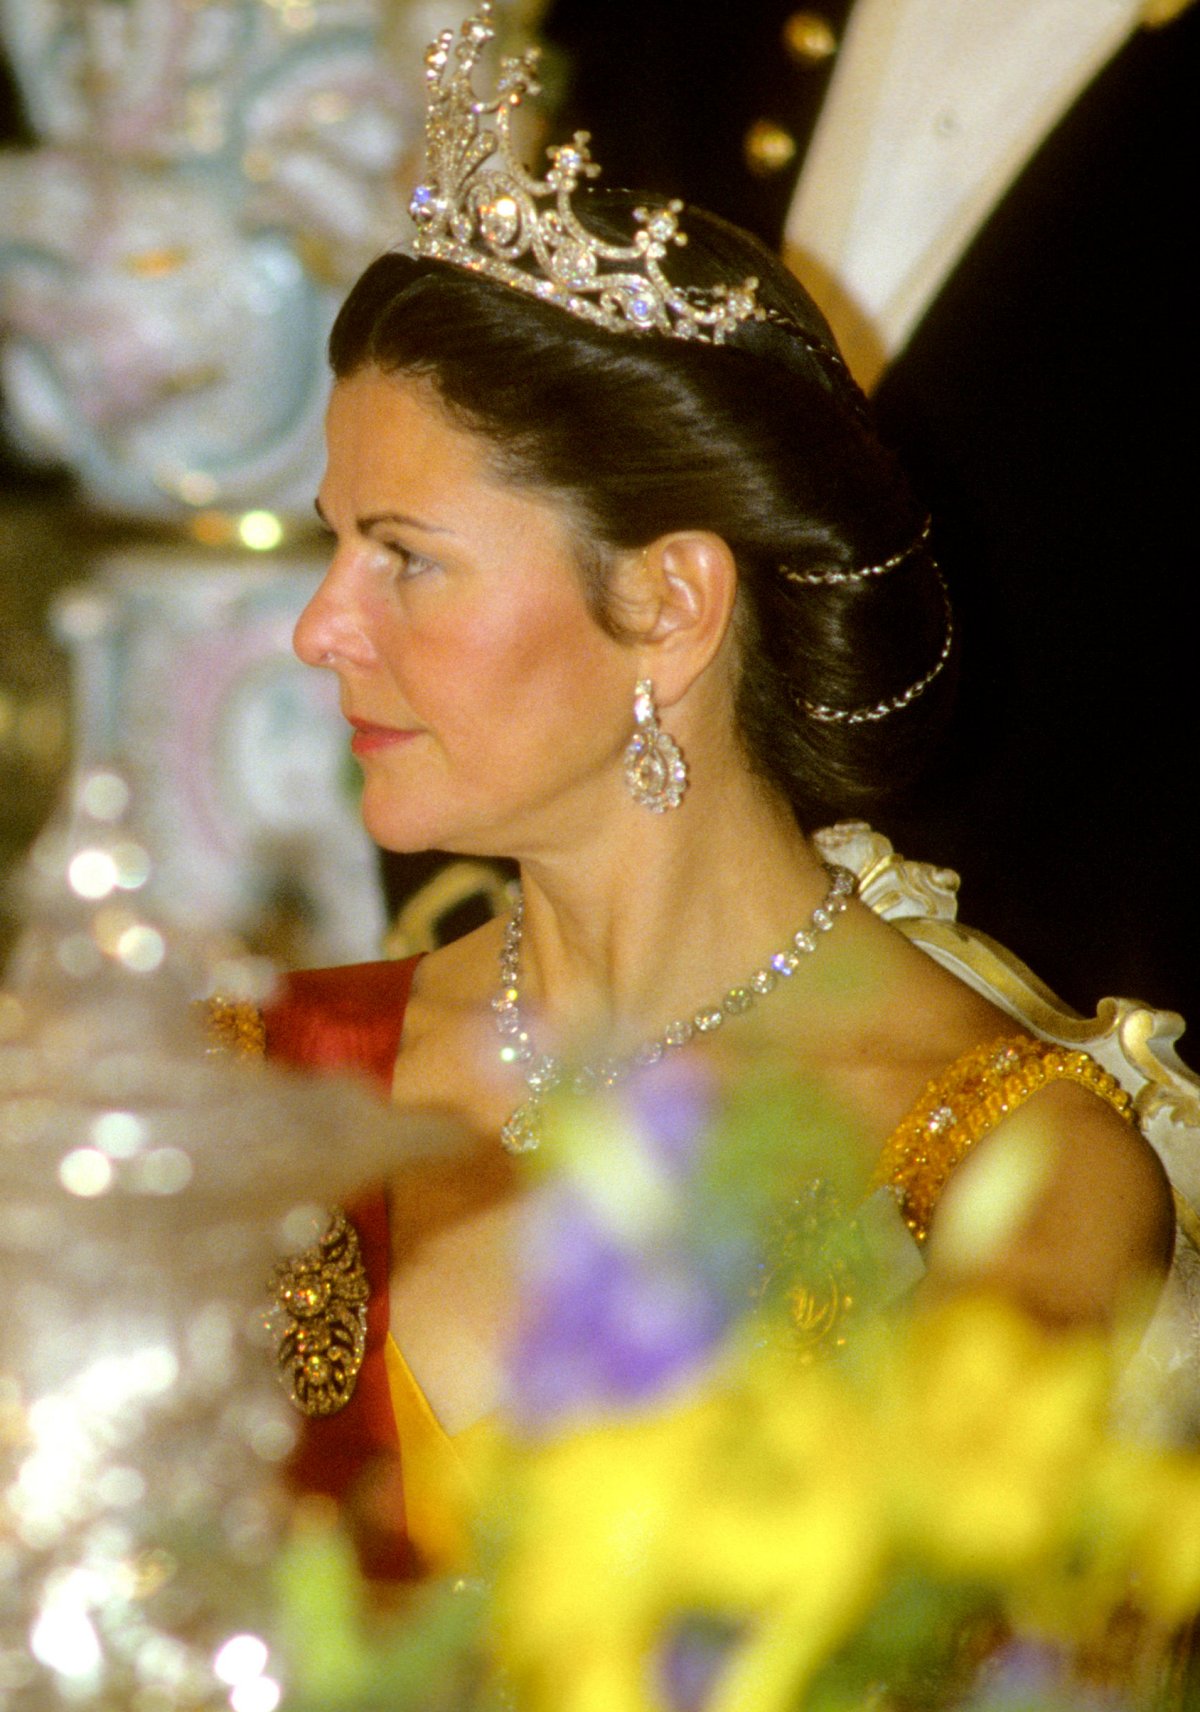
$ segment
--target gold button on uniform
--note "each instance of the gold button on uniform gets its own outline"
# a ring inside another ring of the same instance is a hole
[[[750,126],[745,135],[743,144],[745,160],[750,171],[758,176],[767,176],[781,171],[788,167],[796,156],[797,146],[795,136],[769,119],[759,119]]]
[[[783,43],[788,54],[798,63],[813,64],[826,60],[836,52],[837,39],[829,22],[816,12],[801,10],[789,15],[783,26]]]

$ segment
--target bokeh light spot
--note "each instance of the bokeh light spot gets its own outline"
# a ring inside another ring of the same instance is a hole
[[[133,841],[124,841],[116,846],[112,853],[117,871],[117,885],[123,890],[129,891],[138,889],[145,884],[150,875],[151,865],[149,855],[143,846]]]
[[[272,1678],[260,1677],[249,1681],[239,1683],[230,1693],[230,1704],[233,1712],[275,1712],[282,1698],[281,1688]]]
[[[91,900],[98,900],[109,896],[118,884],[118,872],[117,865],[110,852],[101,849],[89,848],[77,852],[68,865],[67,873],[68,881],[73,891],[80,897]]]
[[[117,956],[120,937],[131,927],[137,925],[138,918],[128,907],[118,904],[106,904],[96,911],[92,925],[92,936],[99,947],[106,955]]]
[[[58,1175],[63,1186],[70,1193],[83,1198],[94,1198],[107,1192],[113,1181],[113,1166],[107,1155],[93,1148],[78,1148],[67,1154],[60,1163]]]
[[[165,957],[166,946],[162,935],[156,929],[144,924],[136,924],[121,934],[117,942],[116,955],[125,966],[136,973],[150,973],[160,967]]]
[[[320,1238],[328,1227],[330,1215],[328,1209],[311,1204],[303,1204],[291,1209],[280,1222],[278,1228],[278,1241],[281,1252],[290,1253],[302,1249]]]
[[[111,822],[120,818],[129,805],[130,791],[126,781],[114,772],[102,770],[91,773],[84,781],[80,790],[80,802],[85,811],[95,819]]]
[[[91,1137],[96,1146],[112,1159],[129,1158],[138,1153],[146,1140],[146,1123],[133,1113],[122,1111],[109,1111],[96,1118],[91,1126]]]
[[[214,1658],[214,1671],[219,1680],[231,1686],[261,1677],[270,1656],[267,1647],[260,1637],[245,1633],[232,1637],[221,1646]]]
[[[153,1150],[136,1161],[135,1185],[142,1194],[168,1195],[180,1192],[191,1180],[193,1173],[192,1160],[180,1149],[168,1147]]]
[[[272,512],[255,509],[244,514],[238,521],[238,535],[243,545],[255,551],[268,551],[279,545],[283,538],[284,530],[281,520]]]
[[[101,1663],[101,1649],[94,1627],[85,1612],[73,1604],[55,1603],[47,1606],[37,1618],[30,1635],[31,1652],[43,1663],[60,1675],[69,1678],[80,1678],[90,1676]]]

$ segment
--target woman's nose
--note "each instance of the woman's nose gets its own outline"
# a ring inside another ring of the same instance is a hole
[[[365,664],[369,656],[370,648],[345,570],[336,556],[317,589],[301,613],[293,632],[293,647],[300,660],[310,666],[336,668],[343,664]]]

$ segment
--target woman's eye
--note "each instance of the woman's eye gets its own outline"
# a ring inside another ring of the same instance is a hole
[[[398,580],[405,580],[418,575],[432,568],[432,562],[399,543],[385,541],[380,543],[387,554],[391,570]]]

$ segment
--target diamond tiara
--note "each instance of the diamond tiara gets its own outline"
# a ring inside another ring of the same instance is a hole
[[[757,279],[705,289],[676,287],[660,266],[670,249],[688,241],[679,225],[680,201],[632,211],[637,228],[627,246],[604,241],[582,223],[570,200],[581,180],[595,178],[600,170],[588,153],[588,132],[576,132],[572,143],[547,148],[549,167],[543,179],[531,178],[513,151],[511,115],[527,96],[539,95],[536,48],[502,60],[493,100],[477,97],[471,75],[495,30],[490,0],[482,0],[477,13],[462,24],[457,42],[453,31],[443,31],[426,53],[427,104],[426,171],[409,207],[416,227],[415,254],[449,262],[561,307],[612,332],[647,332],[719,344],[746,319],[762,316],[756,302]]]

